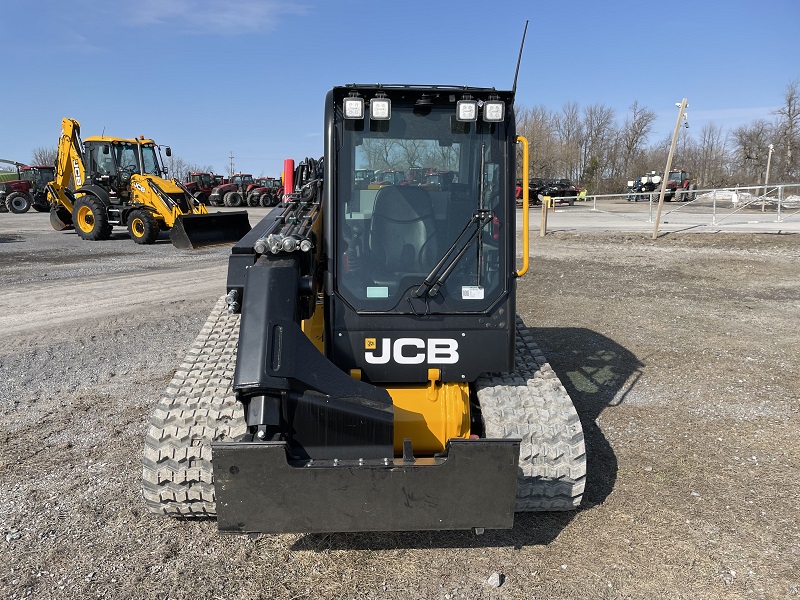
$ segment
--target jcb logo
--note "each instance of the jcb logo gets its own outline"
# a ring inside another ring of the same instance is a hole
[[[80,164],[77,160],[73,160],[73,175],[75,183],[76,188],[82,187],[82,181],[80,168]]]
[[[441,339],[433,338],[426,340],[418,338],[400,338],[393,341],[389,338],[383,338],[379,341],[375,338],[365,338],[365,361],[370,364],[386,364],[391,360],[399,364],[455,364],[459,361],[458,344],[455,339]]]

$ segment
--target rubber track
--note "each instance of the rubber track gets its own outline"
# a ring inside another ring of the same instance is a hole
[[[223,296],[217,303],[159,403],[152,413],[144,447],[142,492],[146,504],[151,513],[190,517],[208,517],[216,514],[210,444],[212,440],[233,440],[245,434],[246,428],[242,405],[235,399],[232,389],[239,329],[240,314],[228,314]]]
[[[240,315],[227,313],[223,296],[217,303],[151,417],[144,448],[142,492],[146,504],[151,513],[190,517],[210,517],[216,514],[210,441],[215,440],[233,440],[245,434],[246,428],[241,404],[236,401],[231,387],[235,365]],[[579,506],[584,489],[586,469],[583,433],[576,411],[564,387],[537,347],[521,319],[517,316],[516,371],[510,374],[485,374],[475,383],[487,438],[522,438],[516,506],[516,511],[553,511],[574,510]]]
[[[516,357],[515,372],[508,374],[485,374],[475,384],[487,438],[521,438],[516,507],[516,511],[564,511],[578,508],[585,488],[586,462],[584,438],[581,423],[569,395],[537,346],[521,318],[516,316]]]

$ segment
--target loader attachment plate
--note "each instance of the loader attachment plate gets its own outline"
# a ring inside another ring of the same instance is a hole
[[[349,461],[289,461],[285,442],[252,442],[212,443],[213,466],[219,531],[235,533],[260,532],[271,533],[442,530],[479,528],[506,529],[513,526],[520,440],[492,439],[470,440],[452,439],[442,456],[432,458]]]
[[[175,247],[182,249],[194,249],[207,246],[218,245],[237,242],[251,230],[247,211],[235,211],[233,212],[219,212],[204,214],[190,214],[178,216],[170,232],[170,240]]]

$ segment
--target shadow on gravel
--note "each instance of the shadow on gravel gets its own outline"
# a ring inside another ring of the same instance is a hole
[[[643,365],[634,354],[607,337],[585,328],[530,328],[534,339],[572,398],[583,425],[587,451],[587,484],[581,509],[586,509],[602,503],[613,489],[617,475],[617,459],[609,443],[595,421],[605,407],[619,405],[638,380]],[[483,536],[464,531],[370,533],[304,534],[292,545],[292,550],[316,551],[365,549],[374,550],[442,548],[521,547],[550,544],[577,514],[573,512],[555,513],[517,513],[513,529],[487,531]]]
[[[587,483],[582,505],[583,509],[601,504],[613,490],[617,475],[618,465],[615,453],[596,422],[604,408],[621,404],[640,377],[643,364],[634,354],[614,341],[596,332],[583,328],[530,328],[533,338],[560,379],[573,401],[583,426],[587,453]]]

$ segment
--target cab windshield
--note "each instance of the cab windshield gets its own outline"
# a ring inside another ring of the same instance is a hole
[[[392,105],[392,120],[354,125],[344,120],[340,129],[343,141],[338,167],[337,291],[355,310],[421,314],[484,311],[504,293],[506,271],[502,224],[506,222],[505,166],[509,160],[501,124],[456,122],[454,106],[413,107]]]
[[[155,146],[151,144],[143,144],[141,147],[143,164],[139,165],[139,144],[123,143],[113,145],[117,164],[122,170],[135,173],[155,175],[161,177],[162,171]]]

